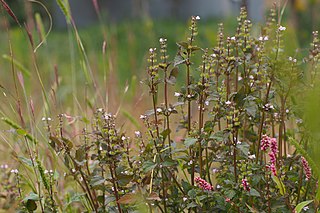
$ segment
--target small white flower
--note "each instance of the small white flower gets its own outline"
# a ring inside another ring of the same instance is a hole
[[[18,174],[18,170],[17,169],[13,169],[9,172],[16,174]]]
[[[252,160],[255,159],[256,159],[256,157],[254,153],[253,155],[249,155],[248,158]]]
[[[238,78],[238,81],[241,81],[243,79],[240,75]]]
[[[140,115],[140,119],[146,119],[148,117],[145,115]]]
[[[297,59],[293,59],[293,62],[296,63],[297,61]]]
[[[209,101],[207,99],[205,102],[206,107],[207,106],[209,105]]]
[[[180,97],[182,95],[180,93],[176,92],[174,94],[175,97]]]
[[[72,169],[72,173],[75,173],[77,171],[74,169]]]
[[[122,141],[126,140],[126,138],[127,137],[123,136],[121,138]]]
[[[195,18],[196,20],[200,20],[200,16],[196,16]]]
[[[218,189],[223,188],[219,185],[216,185],[217,190]]]
[[[294,60],[293,59],[291,56],[287,59],[290,61]]]
[[[235,36],[232,36],[230,39],[233,41],[235,41]]]
[[[242,142],[241,141],[237,141],[237,143],[239,146]]]
[[[8,167],[8,165],[6,164],[2,165],[0,167],[2,169],[7,169]]]
[[[161,43],[168,41],[166,40],[168,39],[160,38],[159,41]]]
[[[220,171],[216,168],[215,168],[211,171],[214,173],[218,173]]]
[[[192,97],[189,93],[187,96],[187,98],[191,98]]]
[[[216,54],[211,54],[211,57],[215,58],[216,56]]]
[[[136,131],[134,132],[136,137],[141,137],[141,132],[140,131]]]
[[[263,41],[263,37],[261,35],[258,40],[261,41]]]
[[[158,113],[162,112],[162,109],[161,108],[157,108],[156,110]]]
[[[282,26],[281,25],[278,29],[280,30],[278,31],[285,31],[286,29],[286,27]]]
[[[188,163],[188,165],[192,165],[193,163],[193,161],[191,159]]]
[[[268,36],[265,36],[263,40],[266,41],[268,41]]]
[[[225,102],[226,105],[230,105],[231,104],[231,100],[230,102],[229,100]]]
[[[157,49],[155,48],[150,48],[149,51],[151,53],[152,53]]]
[[[44,174],[48,174],[49,172],[50,171],[46,170],[45,169]]]
[[[286,109],[286,113],[289,113],[289,109]]]
[[[185,197],[183,197],[183,201],[186,201],[188,199]]]
[[[302,210],[306,211],[310,209],[308,208],[310,207],[306,206],[302,208],[304,209]]]

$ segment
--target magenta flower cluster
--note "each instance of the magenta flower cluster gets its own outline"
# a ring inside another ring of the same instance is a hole
[[[266,151],[270,146],[270,150],[268,154],[270,159],[270,164],[266,167],[269,168],[274,176],[277,176],[276,163],[276,158],[278,151],[278,147],[276,138],[272,138],[266,135],[263,135],[261,141],[261,145],[260,149],[264,151]]]
[[[200,188],[207,191],[211,191],[213,190],[213,186],[203,179],[199,177],[197,177],[194,179],[199,188]]]
[[[301,157],[301,162],[303,166],[304,171],[306,176],[306,179],[307,181],[311,179],[311,169],[308,162],[307,161],[304,157]]]
[[[242,181],[242,186],[244,189],[246,191],[250,192],[250,187],[248,182],[246,178],[243,178]]]

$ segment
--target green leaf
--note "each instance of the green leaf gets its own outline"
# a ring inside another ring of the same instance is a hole
[[[236,194],[237,193],[233,190],[228,190],[225,192],[225,196],[230,199],[232,199]]]
[[[143,163],[142,168],[144,172],[145,173],[146,173],[154,169],[157,165],[157,164],[152,161],[147,161]]]
[[[183,41],[182,42],[178,42],[177,45],[186,49],[188,48],[188,43]]]
[[[276,176],[272,175],[272,178],[274,182],[275,182],[277,186],[280,191],[281,196],[282,195],[285,195],[286,191],[285,187],[282,181]]]
[[[32,163],[31,159],[20,156],[21,157],[18,157],[21,162],[28,166],[32,167],[33,166]]]
[[[184,145],[187,147],[193,146],[198,140],[199,139],[193,138],[186,138],[184,142]]]
[[[158,194],[154,192],[151,193],[151,195],[150,193],[146,199],[152,201],[161,201],[161,200]]]
[[[251,196],[260,197],[260,193],[256,190],[253,188],[251,188],[249,193]]]
[[[171,130],[170,129],[166,129],[162,131],[161,134],[162,135],[165,140],[166,138],[171,132]]]
[[[177,164],[177,162],[171,159],[168,159],[166,160],[161,164],[165,167],[170,167],[178,165]]]
[[[129,193],[127,194],[126,194],[119,199],[118,202],[120,204],[133,204],[138,202],[140,198],[134,193]]]
[[[65,209],[67,207],[74,202],[80,202],[81,201],[81,197],[83,197],[87,194],[83,193],[81,194],[73,194],[71,198],[69,200],[68,198],[68,203],[66,203]]]
[[[188,48],[192,51],[191,52],[197,51],[202,49],[201,48],[197,46],[192,46]]]
[[[119,174],[118,176],[117,174],[118,184],[121,186],[127,186],[125,185],[129,184],[133,177],[133,175],[131,175]]]
[[[67,149],[71,150],[73,148],[73,144],[72,141],[66,138],[62,138],[63,141]]]
[[[92,186],[96,186],[104,183],[105,181],[105,179],[101,176],[93,176],[90,182],[91,187]]]
[[[259,213],[259,211],[253,207],[252,207],[247,204],[246,205],[249,209],[251,213]]]
[[[38,201],[39,199],[39,195],[34,193],[35,192],[30,192],[28,196],[26,196],[23,200],[24,202],[29,200]]]
[[[238,144],[235,146],[246,156],[248,156],[249,150],[249,145],[247,143],[243,142],[244,143]]]
[[[300,213],[303,208],[308,205],[312,202],[314,201],[312,200],[307,200],[309,201],[304,201],[300,203],[295,207],[295,211],[296,213]]]
[[[173,66],[175,67],[183,63],[185,63],[186,60],[180,55],[176,55],[174,59],[174,63]]]
[[[26,204],[25,205],[25,206],[28,210],[29,211],[31,212],[36,210],[37,209],[37,205],[35,201],[33,200],[27,200]]]
[[[80,147],[80,148],[76,150],[75,156],[75,160],[76,160],[78,164],[83,165],[83,164],[85,160],[86,154],[85,149],[84,147]]]

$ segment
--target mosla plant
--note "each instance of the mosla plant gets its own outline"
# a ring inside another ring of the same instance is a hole
[[[151,109],[139,116],[145,127],[127,136],[123,128],[117,126],[116,116],[100,108],[93,111],[91,117],[60,114],[54,119],[43,117],[43,131],[37,127],[29,131],[21,125],[14,122],[3,114],[3,121],[13,128],[5,137],[11,142],[25,143],[16,154],[17,168],[10,168],[6,165],[1,166],[1,197],[6,200],[1,208],[30,212],[34,211],[49,212],[211,212],[319,212],[320,193],[318,188],[319,168],[314,148],[317,140],[317,123],[312,121],[312,107],[316,106],[316,101],[306,104],[312,99],[318,80],[317,73],[320,55],[318,32],[313,32],[313,38],[308,55],[286,55],[286,28],[280,24],[281,16],[273,8],[265,24],[255,37],[251,31],[253,23],[248,19],[246,10],[242,8],[234,34],[226,35],[222,23],[219,27],[215,47],[197,47],[199,16],[191,17],[188,36],[185,41],[177,42],[177,54],[171,58],[167,53],[167,39],[161,37],[159,47],[149,49],[148,64],[146,70],[147,78],[142,81],[149,92]],[[185,78],[184,86],[177,90],[174,86],[179,74]],[[69,17],[67,8],[63,7],[65,14]],[[77,42],[81,44],[80,38],[76,36]]]

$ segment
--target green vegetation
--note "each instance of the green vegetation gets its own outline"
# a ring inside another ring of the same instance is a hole
[[[43,30],[23,28],[9,30],[1,39],[6,47],[1,50],[3,55],[1,66],[8,78],[1,80],[0,112],[2,118],[0,178],[0,207],[5,211],[36,212],[261,212],[319,212],[320,197],[318,156],[319,122],[315,113],[319,107],[318,68],[320,57],[320,45],[318,32],[313,32],[311,44],[306,51],[296,50],[295,40],[290,31],[280,22],[281,16],[275,8],[271,10],[266,23],[260,26],[253,26],[243,7],[237,21],[225,29],[226,25],[209,22],[202,24],[199,16],[192,16],[187,31],[184,23],[174,22],[138,22],[116,26],[99,26],[79,31],[72,21],[66,0],[57,0],[69,23],[66,32],[52,31],[47,38]],[[14,13],[7,7],[7,11],[14,19]],[[43,25],[38,18],[38,27]]]

